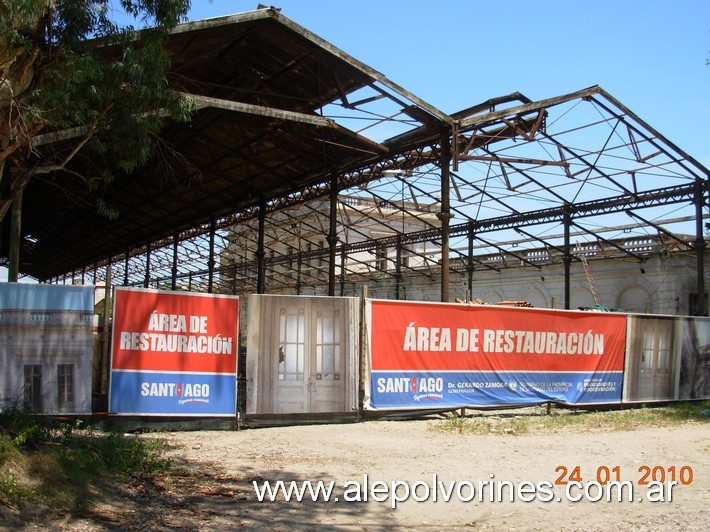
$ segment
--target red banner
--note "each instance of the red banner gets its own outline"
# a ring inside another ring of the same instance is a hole
[[[372,300],[371,313],[371,362],[373,371],[420,370],[443,371],[623,371],[626,319],[626,315],[488,306],[449,305]]]
[[[149,290],[119,289],[115,291],[112,369],[117,370],[169,371],[220,373],[235,373],[237,360],[238,299],[234,297]]]

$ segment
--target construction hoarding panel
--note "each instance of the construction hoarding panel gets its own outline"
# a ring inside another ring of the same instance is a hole
[[[366,409],[427,409],[534,404],[552,401],[570,404],[596,404],[621,402],[626,324],[626,315],[488,306],[368,300],[366,305],[368,340],[368,365],[365,405]]]
[[[208,416],[235,416],[239,302],[237,297],[231,296],[139,289],[116,288],[114,300],[111,376],[109,398],[109,409],[112,413],[142,415]]]
[[[0,366],[2,373],[0,380],[0,408],[12,404],[39,413],[87,414],[91,412],[91,383],[93,340],[92,331],[94,312],[94,286],[64,286],[37,284],[0,283]]]
[[[294,414],[305,416],[312,414],[334,414],[351,413],[357,411],[358,359],[359,308],[357,298],[345,297],[250,295],[248,299],[248,347],[246,365],[247,416]]]
[[[680,358],[679,387],[678,399],[682,400],[693,399],[710,399],[710,317],[686,317],[681,319],[681,329],[682,337]]]
[[[706,317],[691,317],[644,315],[629,315],[623,398],[625,402],[665,401],[674,400],[705,399],[710,398],[710,319]]]

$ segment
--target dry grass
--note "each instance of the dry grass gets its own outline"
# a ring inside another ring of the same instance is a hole
[[[7,410],[0,413],[0,523],[8,520],[17,524],[43,514],[80,511],[101,501],[107,486],[128,478],[137,473],[151,474],[169,469],[172,465],[163,455],[165,444],[155,439],[131,437],[115,433],[104,433],[74,425],[58,423],[49,418],[29,415],[17,410]]]
[[[665,427],[676,426],[687,423],[710,423],[710,415],[701,413],[710,410],[710,401],[677,403],[665,406],[599,411],[562,409],[553,407],[548,415],[545,406],[528,408],[512,411],[494,411],[476,412],[468,410],[463,417],[457,412],[451,412],[442,420],[437,420],[431,424],[431,430],[468,434],[478,434],[521,435],[541,433],[560,432],[566,430],[574,430],[580,432],[609,431],[628,431],[646,427]]]

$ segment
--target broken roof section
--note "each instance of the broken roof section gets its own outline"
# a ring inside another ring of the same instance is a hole
[[[600,87],[592,87],[577,92],[535,102],[519,93],[493,99],[453,115],[451,191],[451,225],[452,247],[467,248],[469,235],[475,235],[477,253],[487,255],[511,246],[562,245],[562,221],[568,216],[575,236],[583,241],[601,241],[626,235],[657,234],[696,234],[697,215],[707,217],[708,170],[637,116]],[[400,145],[390,166],[407,170],[398,180],[377,180],[367,185],[368,194],[387,199],[405,197],[423,201],[437,201],[441,188],[437,138],[416,130],[386,142],[388,146]],[[436,231],[408,235],[404,242],[429,240]]]
[[[679,234],[696,234],[696,220],[707,212],[708,170],[597,86],[537,102],[517,93],[490,100],[448,116],[274,10],[269,9],[181,25],[168,41],[173,61],[169,82],[174,89],[193,96],[200,110],[189,125],[169,125],[164,134],[168,151],[181,154],[177,160],[159,154],[143,171],[117,180],[107,199],[121,215],[114,223],[95,214],[95,196],[74,188],[75,201],[56,194],[56,189],[36,182],[25,194],[25,231],[32,236],[22,270],[42,280],[112,262],[116,267],[115,276],[127,284],[144,284],[148,270],[152,280],[169,279],[174,267],[182,278],[206,273],[227,244],[226,228],[255,219],[260,204],[270,213],[330,195],[333,188],[402,210],[402,216],[416,216],[417,206],[441,201],[442,142],[451,144],[451,255],[486,256],[524,246],[560,248],[563,237],[562,223],[567,217],[573,240],[610,244],[622,235],[661,234],[692,250],[693,244]],[[358,243],[358,249],[441,241],[440,226],[413,232],[393,221],[393,236]],[[349,253],[347,242],[340,242],[339,253]],[[314,250],[326,257],[328,250]]]
[[[174,51],[170,85],[177,87],[189,79],[193,82],[185,85],[189,94],[196,96],[199,105],[277,117],[328,127],[339,125],[358,134],[368,131],[367,138],[377,143],[394,135],[391,124],[387,126],[387,134],[373,131],[383,124],[394,122],[401,132],[416,128],[423,122],[452,124],[452,118],[318,36],[285,17],[277,9],[265,8],[256,11],[179,25],[171,37],[170,46]],[[225,27],[230,27],[230,39],[224,39]],[[206,99],[198,96],[211,93],[216,99]],[[314,112],[325,119],[313,117]]]
[[[267,201],[294,193],[324,180],[328,176],[362,166],[367,160],[377,160],[391,151],[380,142],[389,134],[403,132],[429,124],[449,123],[451,118],[271,8],[225,17],[183,24],[174,31],[167,44],[173,62],[167,79],[174,90],[193,96],[199,109],[190,124],[168,125],[153,161],[138,173],[118,177],[106,196],[107,205],[120,213],[117,222],[104,219],[96,213],[97,193],[85,190],[70,179],[58,182],[69,193],[57,195],[55,186],[36,181],[25,191],[24,232],[31,236],[30,254],[23,258],[22,272],[43,280],[118,255],[149,242],[174,237],[175,232],[184,232]],[[36,149],[70,149],[74,138],[52,143],[57,137],[47,135],[35,143]]]
[[[590,246],[639,263],[651,253],[664,253],[663,245],[676,251],[695,253],[698,197],[708,197],[707,170],[597,86],[570,94],[535,102],[519,94],[493,99],[454,115],[456,131],[453,170],[451,174],[451,271],[467,276],[467,268],[541,267],[545,261],[528,259],[530,250],[547,249],[550,261],[564,254],[564,219],[568,217],[572,260],[581,260],[577,252]],[[384,142],[391,147],[389,154],[339,177],[338,227],[354,227],[361,222],[347,212],[354,196],[388,211],[374,216],[380,226],[378,237],[351,242],[341,237],[337,252],[339,259],[367,251],[373,254],[403,246],[407,253],[423,242],[429,246],[426,273],[436,273],[441,243],[440,226],[434,218],[421,215],[440,208],[441,172],[439,167],[440,131],[423,126]],[[270,252],[265,264],[270,273],[285,263],[321,259],[320,272],[302,280],[302,286],[322,290],[329,252],[323,245],[329,227],[327,200],[333,182],[326,180],[267,203],[265,247]],[[216,228],[239,227],[239,237],[245,240],[238,256],[228,260],[214,276],[226,285],[215,289],[230,290],[231,259],[240,264],[239,276],[246,291],[256,291],[258,224],[255,209],[245,209],[217,221]],[[228,233],[218,230],[211,245],[208,236],[209,228],[203,228],[181,246],[180,255],[190,259],[179,264],[181,285],[197,289],[206,286],[210,251],[227,261]],[[162,248],[154,247],[150,258],[151,280],[170,280],[173,250],[169,241]],[[280,236],[272,234],[275,228],[288,226],[288,216],[301,239],[289,258],[278,244]],[[146,266],[145,255],[131,260],[128,284],[143,284]],[[662,244],[650,251],[638,248],[645,235]],[[362,280],[362,272],[347,266],[337,275]],[[393,264],[373,276],[395,275]],[[124,264],[116,264],[115,273],[121,279]],[[514,260],[491,261],[497,254]],[[707,216],[707,200],[699,214]],[[411,220],[419,220],[419,228],[412,228]]]

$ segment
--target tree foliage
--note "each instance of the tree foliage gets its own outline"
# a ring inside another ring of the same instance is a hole
[[[10,0],[0,2],[0,221],[4,216],[15,195],[33,179],[69,179],[82,181],[91,189],[104,186],[114,178],[116,172],[131,172],[149,158],[152,142],[166,117],[179,120],[189,119],[191,103],[170,91],[165,76],[170,61],[163,48],[164,37],[185,17],[190,4],[188,0]],[[97,210],[107,209],[102,201],[97,199]],[[70,165],[79,155],[82,165]],[[129,21],[120,25],[119,19]]]

